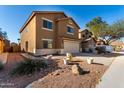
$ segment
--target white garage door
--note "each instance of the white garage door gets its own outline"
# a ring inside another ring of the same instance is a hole
[[[64,40],[64,53],[69,53],[67,52],[72,53],[79,53],[79,42],[75,41]]]

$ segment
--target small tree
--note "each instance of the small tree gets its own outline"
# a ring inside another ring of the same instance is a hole
[[[95,18],[88,23],[87,22],[86,27],[88,27],[93,34],[97,39],[101,39],[104,43],[106,45],[108,45],[117,40],[123,37],[124,35],[124,21],[120,20],[122,21],[117,21],[117,22],[111,25],[109,25],[104,21],[103,21],[101,17],[97,17]]]
[[[104,41],[106,45],[108,45],[117,40],[122,39],[120,38],[124,37],[124,21],[118,21],[113,24],[109,26],[108,27],[105,31],[101,32],[101,37]]]
[[[108,25],[105,21],[103,21],[101,17],[97,17],[93,19],[85,25],[87,26],[86,27],[90,29],[90,30],[93,34],[95,38],[97,38],[101,36],[101,33],[103,30],[104,32]]]

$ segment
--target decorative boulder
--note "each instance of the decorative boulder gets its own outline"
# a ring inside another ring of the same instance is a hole
[[[83,73],[83,69],[78,65],[73,65],[71,69],[72,69],[72,73],[75,75],[79,75]]]
[[[66,53],[66,59],[67,61],[71,61],[72,59],[72,54],[70,53]]]
[[[67,65],[68,65],[68,61],[65,59],[63,59],[64,64]]]
[[[47,55],[46,59],[51,60],[52,59],[52,55]]]
[[[92,64],[94,60],[93,58],[88,58],[87,61],[88,64]]]

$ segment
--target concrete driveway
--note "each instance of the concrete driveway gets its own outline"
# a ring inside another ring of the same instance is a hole
[[[79,54],[74,54],[75,57],[73,57],[77,59],[77,60],[81,59],[79,60],[86,60],[87,58],[92,57],[94,59],[94,63],[102,64],[108,66],[110,66],[113,61],[114,61],[116,57],[122,55],[118,53],[102,54],[98,55],[99,54],[84,53],[77,53]],[[54,56],[51,58],[60,59],[65,58],[65,56]]]
[[[124,68],[124,52],[121,52],[122,55],[117,57],[116,58],[109,68],[105,73],[102,78],[100,83],[95,87],[100,88],[124,88],[124,72],[123,74]]]

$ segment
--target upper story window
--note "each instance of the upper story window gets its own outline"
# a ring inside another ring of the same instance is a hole
[[[43,28],[48,30],[52,30],[53,22],[51,20],[43,18]]]
[[[67,26],[67,33],[70,34],[74,34],[74,28],[71,26]]]

